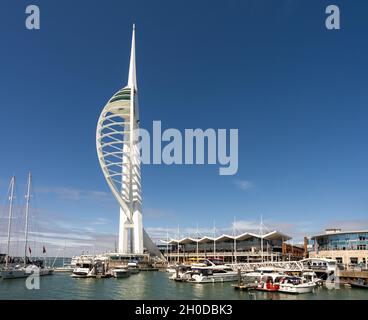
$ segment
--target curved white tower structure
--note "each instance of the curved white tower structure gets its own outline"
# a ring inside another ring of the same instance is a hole
[[[143,254],[143,237],[144,232],[142,222],[142,212],[141,183],[140,162],[139,151],[135,135],[135,129],[139,129],[139,112],[137,94],[136,66],[135,57],[135,28],[133,24],[133,30],[128,84],[114,95],[105,106],[98,121],[96,137],[96,142],[98,158],[105,178],[113,194],[120,206],[119,245],[119,253],[126,253]],[[145,238],[153,245],[146,233]]]

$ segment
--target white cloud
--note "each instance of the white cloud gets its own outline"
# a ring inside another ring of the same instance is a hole
[[[91,222],[92,225],[105,225],[109,223],[109,220],[108,220],[104,218],[97,218],[96,220]]]
[[[237,230],[241,230],[245,232],[247,231],[249,232],[253,232],[258,229],[259,231],[260,226],[260,222],[245,220],[240,220],[232,223],[232,228],[234,228]]]
[[[107,192],[92,190],[86,190],[78,189],[70,187],[40,187],[36,189],[36,193],[40,193],[53,194],[62,199],[67,200],[72,200],[76,201],[83,200],[92,200],[105,201],[109,201],[113,200],[112,196]]]
[[[250,181],[244,180],[235,180],[234,182],[238,188],[244,191],[245,191],[254,187],[254,186]]]

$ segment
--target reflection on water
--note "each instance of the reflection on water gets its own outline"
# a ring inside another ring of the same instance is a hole
[[[117,279],[113,278],[105,279],[83,279],[73,278],[68,274],[57,273],[52,276],[41,277],[40,282],[40,290],[27,290],[25,286],[25,279],[4,280],[0,279],[0,299],[119,299],[134,299],[138,300],[153,299],[163,300],[200,299],[223,300],[233,299],[236,300],[285,300],[314,299],[368,299],[368,290],[342,287],[341,289],[328,290],[325,288],[316,288],[314,293],[296,295],[279,293],[261,292],[255,291],[251,292],[234,290],[229,282],[221,283],[195,284],[176,282],[168,279],[168,274],[164,272],[141,272],[127,278]]]

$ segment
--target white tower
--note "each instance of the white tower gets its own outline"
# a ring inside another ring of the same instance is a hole
[[[119,253],[126,253],[143,254],[143,241],[144,233],[142,219],[141,176],[139,151],[137,142],[136,131],[139,127],[139,110],[138,106],[135,52],[135,27],[133,24],[133,29],[128,84],[114,95],[105,106],[98,121],[96,139],[97,153],[102,170],[106,180],[113,194],[120,206],[119,239]],[[145,234],[146,241],[151,242],[148,236]]]

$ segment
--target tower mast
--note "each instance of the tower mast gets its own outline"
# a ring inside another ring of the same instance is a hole
[[[135,50],[135,25],[133,25],[128,81],[127,85],[116,93],[109,100],[102,111],[97,124],[96,137],[96,146],[99,162],[107,183],[120,206],[119,233],[119,253],[124,254],[132,253],[141,255],[144,251],[144,244],[148,251],[157,256],[163,257],[161,253],[153,242],[143,228],[142,211],[141,182],[141,165],[138,130],[139,126],[139,113]]]

